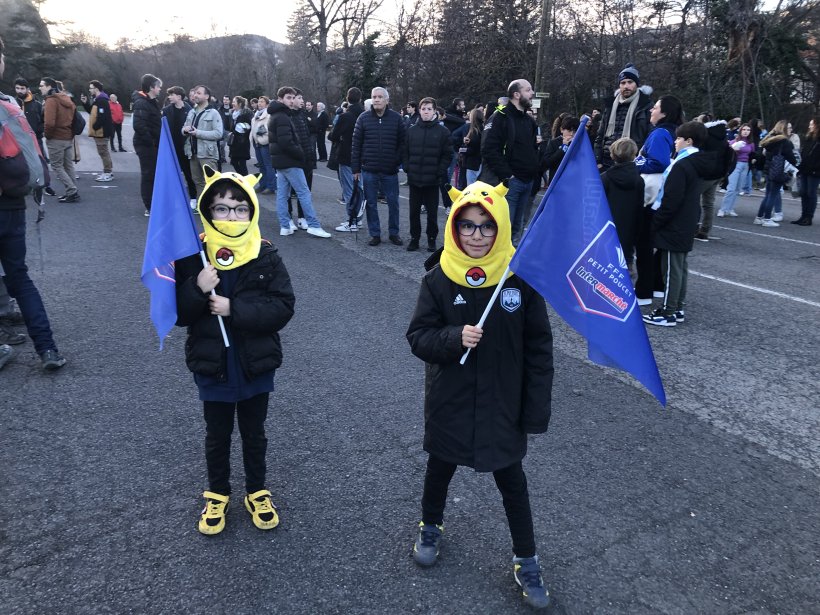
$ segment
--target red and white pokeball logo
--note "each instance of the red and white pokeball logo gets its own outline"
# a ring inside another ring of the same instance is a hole
[[[486,280],[486,275],[483,269],[479,267],[473,267],[468,270],[465,277],[466,281],[470,286],[475,287],[481,286]]]
[[[219,249],[216,253],[215,259],[218,264],[224,267],[230,266],[234,261],[234,253],[229,249],[224,247]]]

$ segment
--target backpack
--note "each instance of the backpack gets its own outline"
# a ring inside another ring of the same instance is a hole
[[[779,184],[786,184],[789,178],[786,173],[786,160],[784,155],[780,151],[774,155],[769,163],[767,175],[767,179],[771,182]]]
[[[4,194],[14,197],[25,196],[33,189],[46,187],[50,181],[47,164],[42,154],[38,140],[25,117],[23,110],[8,98],[0,95],[0,188]]]
[[[74,114],[72,122],[72,131],[74,135],[81,135],[84,131],[86,126],[86,122],[84,118],[77,108],[75,106]]]

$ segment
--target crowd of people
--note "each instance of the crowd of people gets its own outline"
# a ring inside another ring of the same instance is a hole
[[[525,79],[513,80],[500,98],[468,108],[462,97],[444,108],[430,96],[392,110],[388,89],[376,86],[365,101],[360,88],[349,88],[342,104],[331,113],[321,101],[313,105],[297,87],[281,86],[272,97],[214,96],[206,85],[168,87],[161,106],[162,80],[147,73],[132,96],[133,148],[140,161],[140,189],[146,217],[150,215],[163,116],[167,121],[192,208],[199,212],[205,229],[206,264],[197,255],[176,263],[178,324],[187,328],[186,358],[204,406],[208,487],[198,529],[210,536],[223,531],[231,495],[228,454],[235,415],[241,432],[247,494],[243,502],[257,528],[268,531],[279,525],[279,513],[266,486],[264,425],[275,371],[283,359],[278,333],[294,314],[294,293],[281,257],[259,231],[260,197],[274,195],[281,238],[302,230],[314,237],[327,238],[311,199],[313,173],[320,161],[338,173],[345,216],[337,232],[356,231],[366,223],[370,247],[382,244],[379,202],[388,204],[387,241],[402,247],[399,185],[409,186],[409,239],[405,249],[416,252],[426,237],[427,269],[407,336],[412,352],[427,364],[424,449],[429,454],[421,502],[422,515],[412,553],[419,566],[434,566],[442,544],[447,487],[458,465],[492,473],[503,500],[513,544],[514,577],[526,602],[541,609],[551,603],[538,560],[523,460],[529,434],[547,431],[552,385],[552,336],[543,300],[516,275],[505,281],[502,308],[492,311],[484,332],[472,316],[489,301],[526,227],[536,194],[554,180],[583,120],[564,112],[549,124],[538,125],[532,85]],[[735,217],[737,196],[766,190],[753,223],[774,229],[782,218],[781,191],[792,188],[802,199],[799,227],[812,225],[820,176],[818,118],[813,118],[802,142],[785,119],[766,132],[761,121],[718,120],[705,113],[688,122],[679,99],[669,94],[654,99],[631,63],[618,73],[613,98],[589,114],[585,126],[626,262],[633,275],[638,305],[659,304],[642,316],[648,325],[670,327],[686,321],[687,256],[696,241],[708,241],[714,217]],[[91,81],[79,101],[89,113],[86,130],[76,105],[58,79],[42,77],[39,101],[22,78],[15,84],[16,101],[44,150],[54,176],[64,187],[63,204],[80,200],[74,167],[75,136],[85,131],[93,139],[103,167],[96,181],[113,179],[112,152],[122,151],[123,108],[99,80]],[[66,364],[54,341],[42,301],[25,268],[25,196],[0,192],[0,255],[5,285],[0,284],[0,368],[10,358],[10,346],[25,339],[10,326],[24,324],[47,371]],[[439,206],[448,212],[439,248]],[[47,182],[35,198],[56,194]],[[253,151],[259,178],[248,173]],[[221,332],[214,315],[225,320],[226,332]],[[722,203],[715,214],[716,195],[723,193]],[[466,370],[457,364],[465,351]],[[0,77],[4,66],[0,40]]]

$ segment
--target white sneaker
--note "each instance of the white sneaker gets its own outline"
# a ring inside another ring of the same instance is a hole
[[[96,176],[95,181],[100,182],[109,182],[113,181],[113,176],[112,174],[102,173],[97,178]]]
[[[298,227],[297,226],[293,221],[292,219],[290,220],[289,221],[289,227],[291,231],[296,231]]]
[[[764,219],[762,223],[761,223],[763,227],[778,227],[781,225],[773,220],[775,219]]]
[[[720,210],[719,210],[716,215],[718,218],[722,218],[726,215],[724,211]]]
[[[763,223],[763,218],[761,217],[756,217],[753,223],[756,225],[762,225]]]
[[[783,220],[783,214],[782,212],[780,213],[775,213],[773,214],[771,219],[776,222],[779,222]]]
[[[283,227],[281,228],[280,229],[280,236],[288,236],[293,234],[294,233],[293,229],[289,228],[285,228]]]
[[[298,228],[304,230],[308,230],[309,228],[307,222],[305,218],[298,218],[297,223]]]
[[[739,196],[745,196],[749,194],[749,193],[741,191],[740,193],[739,191]]]
[[[726,212],[726,216],[733,217],[738,217],[738,214],[733,210]]]
[[[190,199],[190,208],[195,211],[197,208],[197,200],[195,199]]]
[[[306,232],[310,235],[322,238],[327,238],[331,237],[331,234],[325,231],[320,227],[308,227]]]
[[[726,190],[722,188],[719,188],[718,192],[722,193],[726,193]]]
[[[664,298],[665,294],[664,291],[653,291],[653,297],[656,298]]]
[[[653,300],[648,298],[646,299],[637,298],[637,302],[639,306],[645,306],[653,304]]]
[[[341,232],[351,232],[358,231],[358,225],[354,223],[353,225],[348,222],[344,222],[335,228],[336,231]]]

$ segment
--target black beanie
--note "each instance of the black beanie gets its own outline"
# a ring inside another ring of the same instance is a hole
[[[638,85],[640,85],[639,71],[632,63],[628,63],[621,71],[618,76],[618,83],[625,79],[632,79]]]

